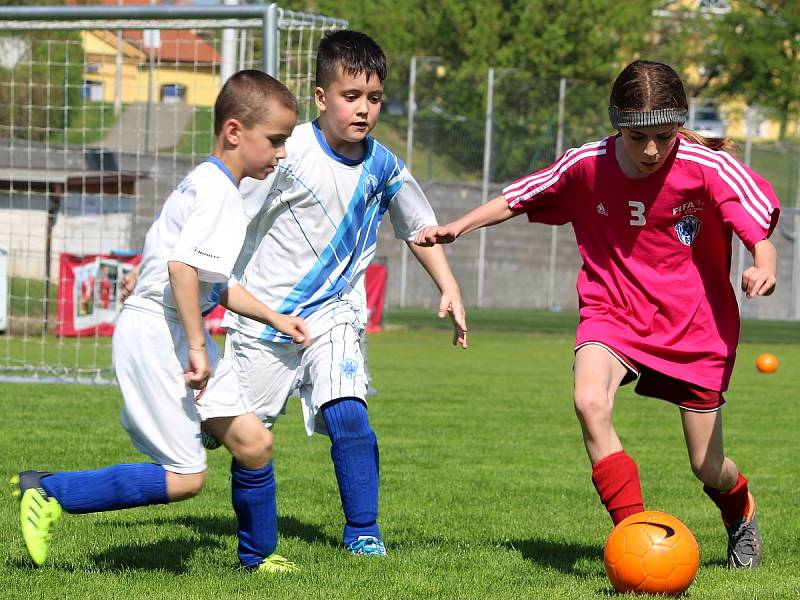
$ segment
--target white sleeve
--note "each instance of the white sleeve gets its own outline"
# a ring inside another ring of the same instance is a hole
[[[218,186],[210,186],[212,189],[194,189],[195,197],[189,208],[177,242],[168,260],[182,262],[198,269],[201,281],[213,283],[227,282],[244,240],[246,221],[240,200],[233,191],[227,193]]]
[[[397,239],[412,242],[417,234],[423,227],[438,224],[434,213],[422,189],[404,165],[395,181],[388,182],[387,188],[391,189],[392,184],[397,184],[401,186],[390,202],[389,209],[390,219]]]
[[[277,169],[263,180],[245,177],[241,181],[239,187],[246,216],[249,221],[253,219],[260,213],[279,177],[280,170]]]

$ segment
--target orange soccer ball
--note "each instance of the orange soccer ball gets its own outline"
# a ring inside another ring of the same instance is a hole
[[[699,548],[695,538],[687,526],[671,515],[656,511],[645,511],[628,517],[619,523],[609,535],[604,548],[604,565],[609,578],[615,589],[620,592],[677,595],[685,591],[694,580],[699,564]]]
[[[761,353],[756,360],[756,366],[759,371],[765,373],[770,373],[775,372],[778,368],[778,359],[773,353]]]

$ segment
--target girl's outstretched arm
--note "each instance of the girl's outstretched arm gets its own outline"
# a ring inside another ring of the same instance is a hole
[[[438,244],[452,243],[457,238],[478,228],[497,224],[523,213],[517,213],[511,210],[503,196],[498,196],[452,222],[442,226],[429,226],[422,229],[416,237],[414,243],[419,246],[427,247]]]

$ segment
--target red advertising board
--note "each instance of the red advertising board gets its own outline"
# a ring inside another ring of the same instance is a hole
[[[60,258],[58,302],[57,336],[110,336],[113,332],[115,319],[122,306],[120,291],[123,278],[141,262],[141,255],[123,255],[111,254],[83,256],[61,253]],[[381,331],[387,276],[386,265],[369,265],[366,274],[366,288],[368,311],[368,332]],[[221,324],[225,309],[221,306],[217,306],[205,317],[207,330],[214,334],[225,334]]]
[[[141,259],[141,255],[124,255],[108,254],[83,256],[61,253],[60,259],[58,294],[57,334],[61,336],[77,336],[94,335],[107,336],[113,334],[113,324],[122,305],[120,292],[123,278],[138,265]]]

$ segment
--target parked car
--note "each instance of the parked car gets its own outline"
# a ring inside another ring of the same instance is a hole
[[[405,104],[399,101],[395,100],[385,100],[382,105],[381,111],[387,115],[401,117],[405,115],[406,108]]]
[[[713,138],[724,138],[726,134],[726,126],[715,106],[707,105],[696,107],[693,124],[691,127],[695,132],[704,137]]]

